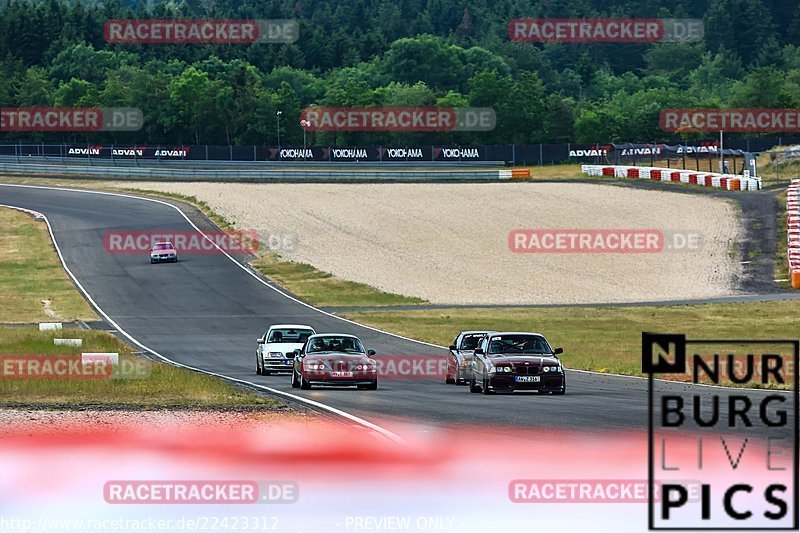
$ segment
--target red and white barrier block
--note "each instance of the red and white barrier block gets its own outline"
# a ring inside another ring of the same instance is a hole
[[[787,205],[786,209],[787,219],[788,241],[788,257],[789,275],[793,289],[800,289],[800,203],[797,201],[800,196],[800,179],[796,179],[791,182],[787,192]]]
[[[730,190],[752,191],[761,189],[761,178],[729,174],[709,173],[653,167],[622,166],[606,165],[582,165],[582,172],[590,176],[602,176],[659,181],[679,182],[684,183]]]

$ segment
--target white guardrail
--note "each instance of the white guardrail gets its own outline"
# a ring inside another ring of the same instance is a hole
[[[205,180],[375,180],[395,180],[399,181],[418,180],[481,180],[530,179],[530,169],[474,169],[454,170],[422,169],[418,170],[334,169],[289,169],[285,168],[245,169],[197,169],[152,167],[148,168],[134,167],[94,167],[28,163],[0,163],[0,172],[25,174],[35,176],[76,176],[102,178],[167,179],[196,181]]]
[[[582,172],[590,176],[607,176],[620,178],[645,179],[654,181],[677,182],[730,190],[753,191],[760,190],[762,185],[761,178],[738,175],[652,167],[620,166],[606,165],[582,165]]]
[[[787,202],[786,211],[787,215],[788,243],[788,260],[791,283],[794,289],[800,289],[800,203],[799,199],[800,191],[800,179],[796,179],[792,181],[787,193]]]

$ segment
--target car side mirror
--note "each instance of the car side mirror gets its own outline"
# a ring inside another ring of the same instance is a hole
[[[265,344],[265,339],[263,338],[258,338],[257,341],[258,344],[261,345]]]
[[[554,350],[554,355],[564,354],[562,353],[564,352],[563,348],[559,347]]]
[[[455,351],[457,350],[457,346],[454,344],[452,345],[450,345],[449,348],[450,350]]]
[[[369,349],[367,352],[368,357],[374,357],[376,354],[375,350]]]
[[[295,357],[301,357],[302,355],[302,353],[300,349],[295,349],[294,352]]]
[[[474,354],[477,355],[484,355],[484,350],[481,348],[477,348],[474,350]]]

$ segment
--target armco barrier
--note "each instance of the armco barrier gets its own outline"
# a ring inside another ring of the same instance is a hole
[[[800,289],[800,207],[797,200],[800,189],[800,179],[796,179],[791,182],[787,192],[787,241],[788,249],[787,254],[789,273],[791,284],[794,289]]]
[[[530,177],[530,169],[455,169],[444,170],[432,169],[406,170],[386,170],[366,169],[362,170],[321,168],[317,169],[274,169],[190,169],[176,168],[92,167],[78,167],[43,164],[24,164],[0,163],[0,172],[33,175],[77,176],[84,177],[145,180],[152,179],[167,179],[189,181],[209,180],[213,181],[226,180],[256,181],[285,180],[404,181],[444,181],[526,179]]]
[[[729,190],[755,191],[761,189],[761,179],[757,177],[748,177],[728,174],[708,173],[700,173],[683,170],[647,167],[592,165],[581,165],[582,172],[590,176],[611,176],[621,178],[647,179],[653,181],[665,181],[686,183],[715,188],[723,188]],[[792,196],[791,199],[795,199],[799,196]]]

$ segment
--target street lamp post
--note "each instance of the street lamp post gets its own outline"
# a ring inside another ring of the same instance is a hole
[[[280,116],[282,115],[282,111],[278,110],[276,113],[277,136],[277,141],[278,147],[279,153],[280,151],[281,146],[280,137]]]

